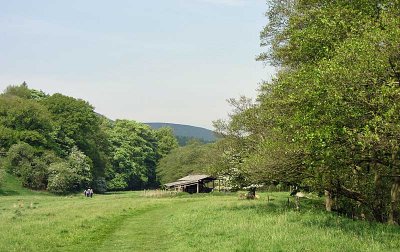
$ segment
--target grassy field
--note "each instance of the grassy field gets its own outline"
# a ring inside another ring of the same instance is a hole
[[[12,191],[9,183],[0,195],[0,251],[375,251],[400,251],[400,228],[380,224],[355,221],[323,212],[320,200],[304,200],[300,212],[287,207],[287,193],[269,193],[270,198],[275,199],[267,203],[267,194],[261,194],[260,200],[239,200],[237,194],[182,195],[174,197],[156,198],[144,197],[141,192],[128,192],[103,195],[97,195],[93,198],[85,198],[81,195],[59,197],[27,190],[19,191],[16,186]]]

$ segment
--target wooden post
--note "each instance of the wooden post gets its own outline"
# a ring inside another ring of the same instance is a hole
[[[197,193],[199,193],[199,180],[197,183]]]
[[[300,197],[296,195],[295,198],[295,202],[296,210],[299,211],[300,209]]]
[[[220,193],[221,189],[221,181],[219,178],[218,183],[218,188],[219,186],[218,190]]]

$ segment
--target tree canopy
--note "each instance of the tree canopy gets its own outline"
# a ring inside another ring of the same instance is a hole
[[[226,155],[225,162],[234,164],[227,167],[243,175],[245,183],[278,181],[301,186],[327,195],[329,210],[335,197],[335,207],[353,215],[361,215],[374,220],[395,223],[400,222],[399,205],[400,186],[399,153],[399,129],[400,31],[399,26],[400,1],[307,1],[297,0],[289,1],[271,0],[266,15],[269,21],[261,33],[261,45],[268,49],[257,58],[277,66],[278,72],[274,79],[262,85],[256,101],[250,102],[245,99],[231,100],[234,110],[227,122],[217,121],[214,126],[225,137],[221,145]]]
[[[170,154],[161,159],[157,171],[158,175],[162,184],[175,181],[180,178],[184,177],[190,174],[194,174],[207,173],[213,172],[214,169],[212,169],[218,158],[218,153],[215,144],[204,144],[197,141],[191,141],[188,145],[177,148],[172,150]]]
[[[118,120],[114,122],[96,113],[93,106],[83,100],[59,94],[48,95],[41,91],[30,89],[24,82],[22,85],[10,86],[0,96],[0,154],[4,157],[2,162],[8,172],[20,178],[22,185],[32,189],[46,189],[55,193],[68,193],[92,186],[98,192],[104,192],[108,186],[110,190],[122,190],[155,187],[160,183],[156,175],[156,168],[158,161],[179,145],[171,129],[165,128],[153,130],[148,126],[134,121],[124,120]]]

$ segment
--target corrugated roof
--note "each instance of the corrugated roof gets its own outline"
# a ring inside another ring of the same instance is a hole
[[[164,185],[168,187],[170,187],[184,185],[196,184],[199,180],[207,179],[207,178],[211,179],[215,179],[214,178],[208,175],[200,174],[202,175],[189,175],[180,179],[177,181],[165,184]]]
[[[191,180],[193,181],[178,181],[165,184],[165,186],[170,187],[177,186],[188,185],[197,184],[198,182],[199,181],[195,181]]]
[[[212,178],[211,176],[202,174],[200,175],[189,175],[178,180],[179,181],[196,181],[208,178]]]

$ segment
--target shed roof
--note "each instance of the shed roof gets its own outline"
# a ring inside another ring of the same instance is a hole
[[[197,179],[196,181],[192,180],[193,181],[178,181],[165,184],[165,186],[170,187],[178,186],[187,185],[197,184],[198,183]]]
[[[179,181],[195,181],[202,180],[208,178],[213,179],[212,177],[208,175],[201,174],[199,175],[189,175],[178,180]]]
[[[203,180],[208,179],[212,180],[216,179],[208,175],[204,175],[204,174],[202,175],[189,175],[180,179],[177,181],[169,183],[164,184],[165,186],[170,187],[178,186],[183,185],[189,185],[198,183],[199,180]]]

